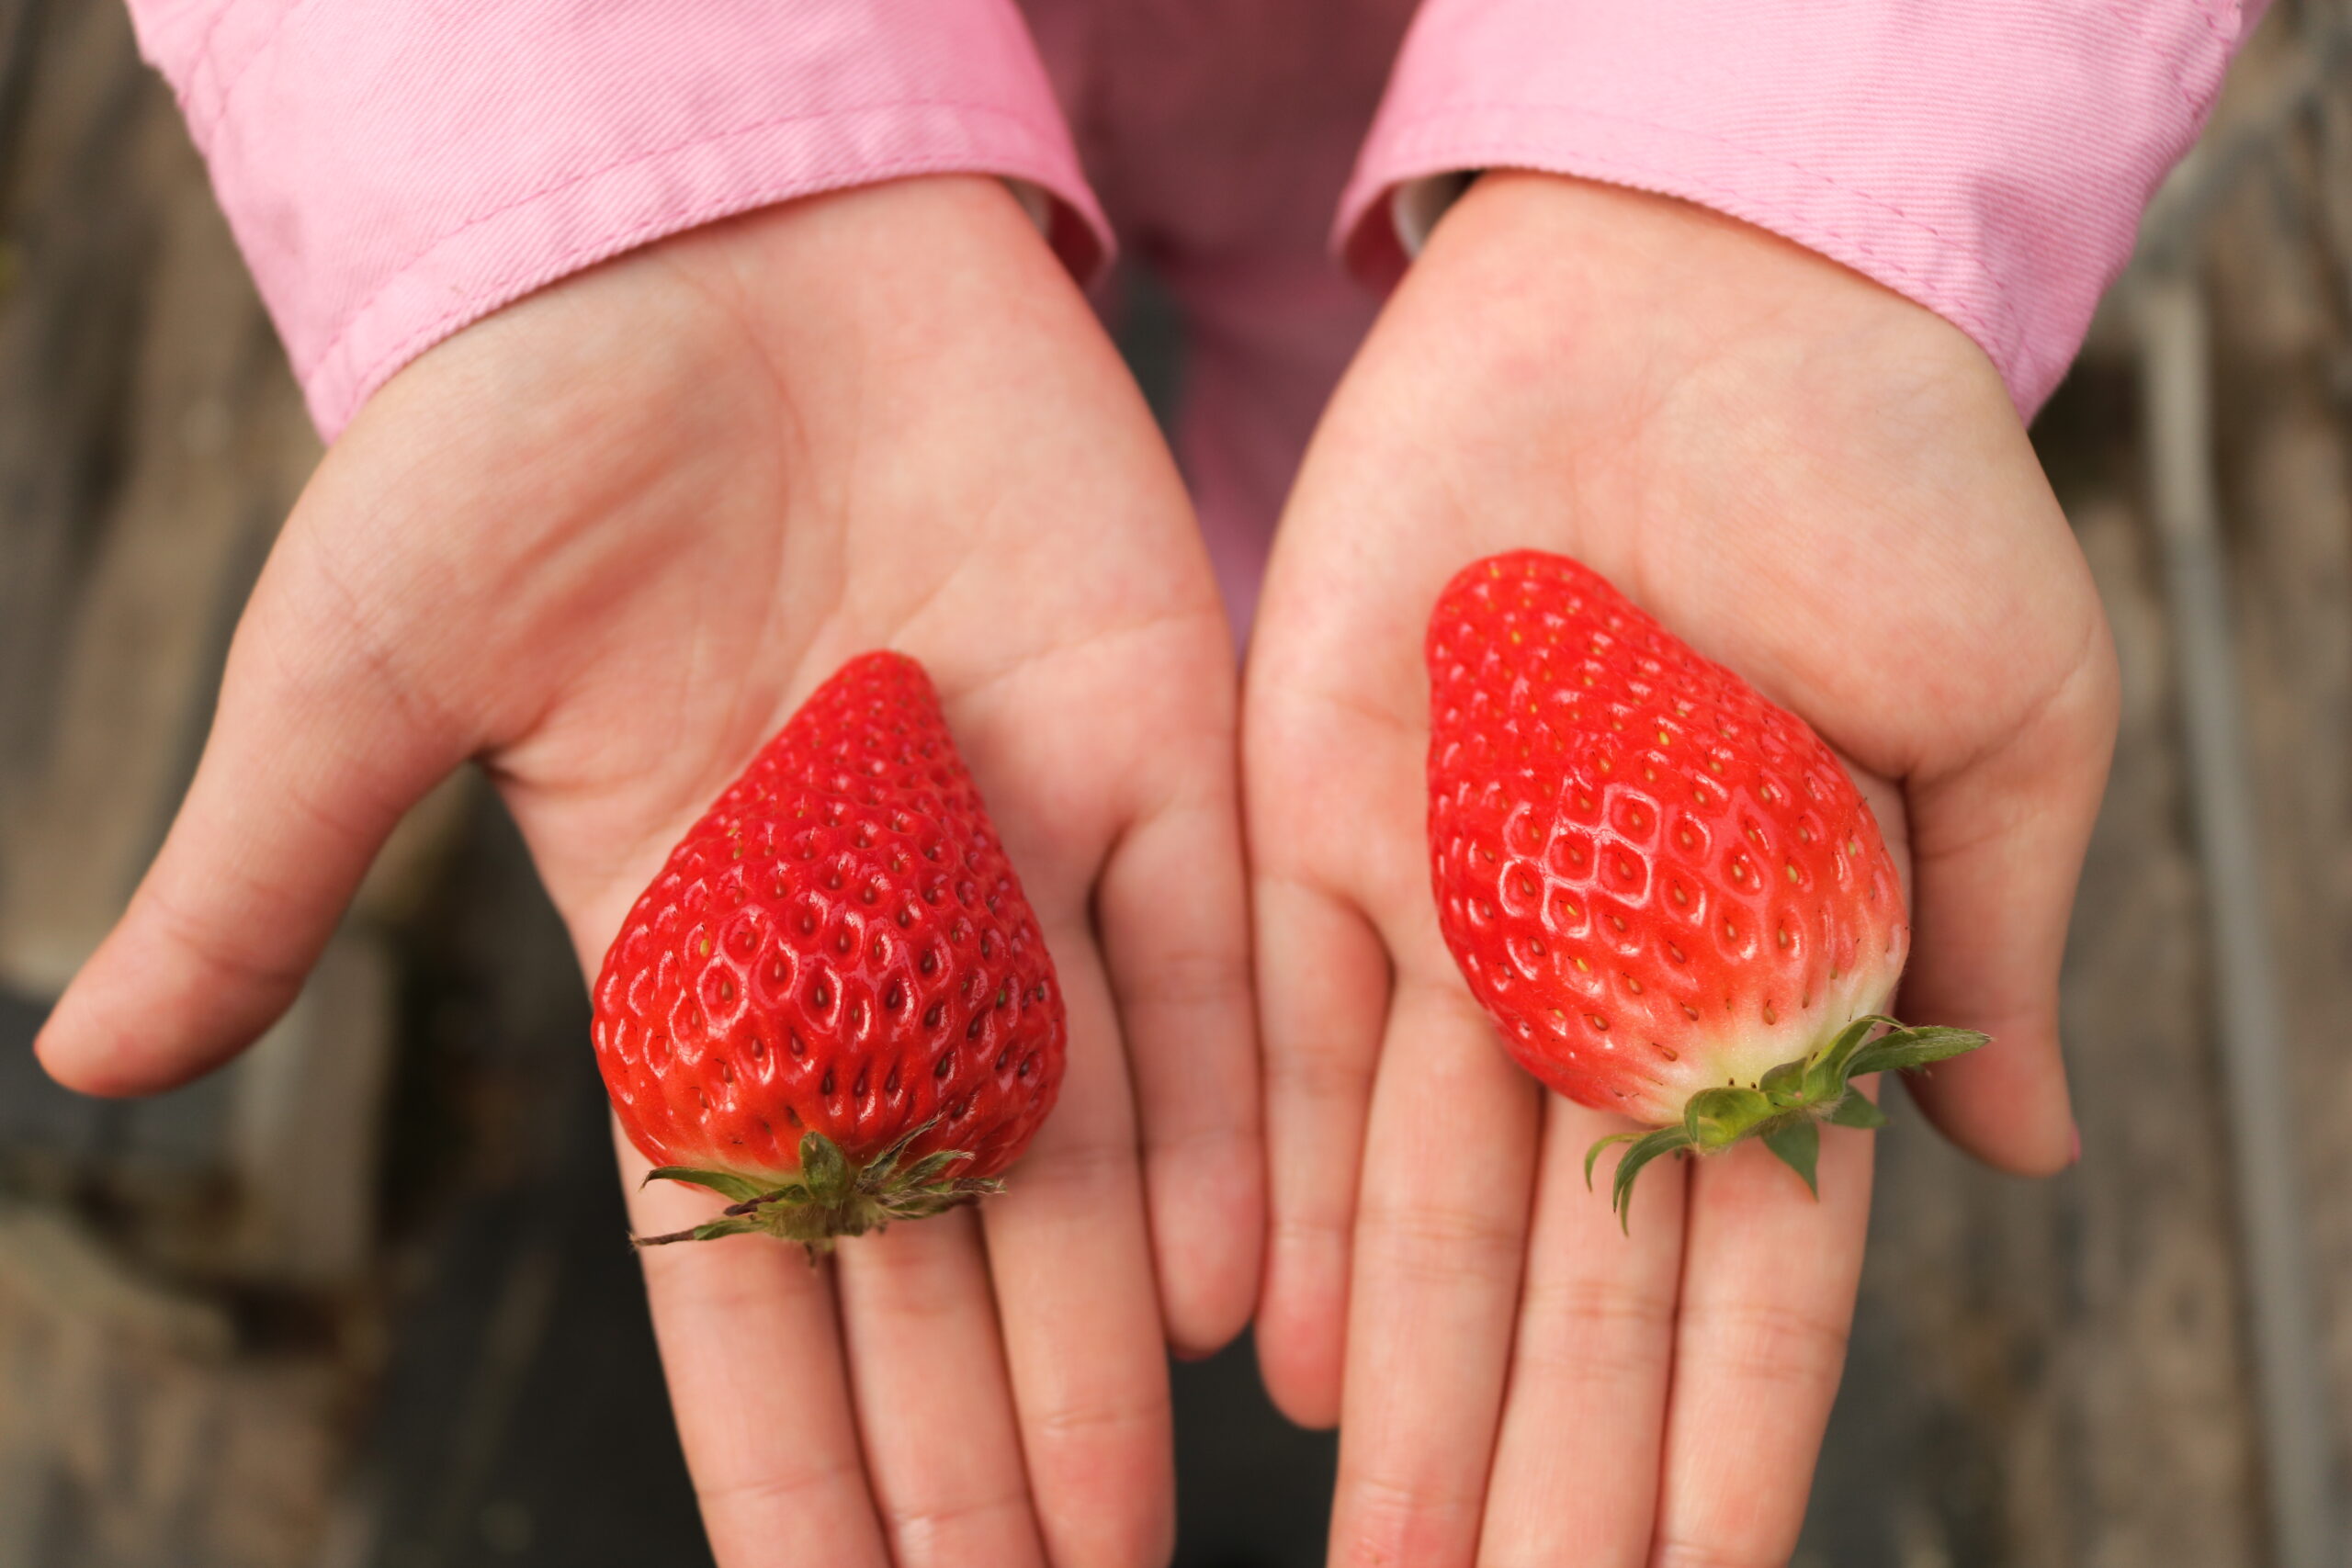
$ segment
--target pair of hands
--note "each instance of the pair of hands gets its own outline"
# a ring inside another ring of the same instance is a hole
[[[1391,303],[1327,415],[1282,525],[1239,705],[1229,637],[1179,478],[1102,329],[1008,196],[989,180],[929,178],[810,199],[668,240],[535,295],[429,352],[377,395],[328,456],[287,526],[239,630],[209,745],[178,821],[123,921],[58,1006],[40,1046],[54,1074],[96,1093],[150,1091],[217,1066],[286,1006],[397,817],[453,766],[480,758],[514,811],[588,972],[668,846],[807,693],[849,654],[886,643],[924,660],[1045,928],[1071,1009],[1064,1098],[1001,1198],[842,1247],[827,1270],[756,1241],[660,1249],[644,1261],[682,1435],[721,1563],[1149,1564],[1167,1556],[1174,1522],[1164,1347],[1205,1353],[1255,1315],[1268,1386],[1295,1418],[1343,1424],[1334,1562],[1776,1563],[1791,1550],[1839,1366],[1864,1235],[1870,1141],[1830,1134],[1820,1201],[1748,1154],[1649,1176],[1627,1240],[1578,1169],[1607,1119],[1544,1095],[1497,1050],[1436,934],[1424,863],[1422,626],[1439,587],[1465,560],[1514,545],[1573,552],[1822,730],[1864,777],[1892,842],[1909,845],[1917,931],[1905,1016],[1985,1028],[1997,1043],[1922,1086],[1929,1113],[1961,1144],[2006,1168],[2046,1172],[2072,1157],[2054,1027],[2058,949],[2112,733],[2114,674],[2090,581],[1993,369],[1955,329],[1825,261],[1692,208],[1545,176],[1495,175],[1464,198]],[[707,1198],[662,1183],[632,1198],[640,1230],[693,1224]]]

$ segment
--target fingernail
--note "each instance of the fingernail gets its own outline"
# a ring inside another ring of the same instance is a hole
[[[2082,1137],[2078,1123],[2070,1128],[2071,1147],[2068,1164],[2070,1168],[2080,1162],[2083,1151]]]

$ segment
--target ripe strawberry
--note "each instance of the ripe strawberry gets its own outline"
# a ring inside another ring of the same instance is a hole
[[[1736,675],[1701,658],[1577,561],[1522,550],[1474,563],[1448,584],[1432,615],[1426,650],[1432,686],[1429,837],[1441,929],[1458,964],[1517,1061],[1558,1093],[1661,1130],[1601,1142],[1632,1141],[1617,1169],[1613,1201],[1623,1216],[1638,1170],[1663,1153],[1716,1150],[1756,1135],[1813,1185],[1820,1121],[1874,1127],[1883,1119],[1849,1080],[1865,1073],[1921,1066],[1975,1047],[1985,1037],[1953,1029],[1901,1030],[1873,1038],[1902,967],[1909,936],[1894,868],[1870,809],[1830,751],[1802,720],[1766,701]]]
[[[719,1219],[648,1243],[763,1232],[820,1247],[900,1219],[921,1218],[993,1190],[1052,1108],[1065,1063],[1064,1002],[1038,926],[945,727],[930,679],[914,660],[880,651],[854,659],[816,692],[673,852],[609,949],[595,987],[594,1044],[606,1086],[628,1134],[664,1178],[708,1187],[735,1201]]]

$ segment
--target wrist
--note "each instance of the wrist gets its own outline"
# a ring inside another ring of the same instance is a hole
[[[1682,200],[1571,177],[1515,170],[1483,175],[1445,213],[1398,296],[1405,313],[1432,309],[1458,324],[1475,350],[1522,367],[1569,368],[1589,387],[1795,386],[1834,398],[1843,387],[1873,400],[1890,380],[1915,389],[1936,388],[1973,407],[2007,408],[2009,403],[1992,362],[1963,333],[1929,310],[1851,269],[1763,230]]]
[[[365,439],[375,427],[504,418],[509,412],[570,404],[573,395],[625,371],[632,386],[673,389],[646,406],[671,419],[710,405],[717,365],[759,365],[759,383],[817,417],[840,412],[848,378],[885,383],[930,354],[984,354],[1011,333],[1030,341],[1052,332],[1038,321],[1091,322],[1083,299],[1013,193],[994,177],[943,174],[862,186],[785,202],[662,240],[560,280],[464,328],[410,361],[361,411],[343,440]]]
[[[1082,305],[1077,289],[1018,196],[1004,182],[989,176],[948,174],[889,181],[800,198],[670,241],[674,258],[712,284],[741,279],[758,330],[780,329],[791,337],[854,332],[880,344],[920,322],[926,332],[966,324],[980,330],[1046,298]],[[967,309],[945,316],[939,306],[952,297]]]

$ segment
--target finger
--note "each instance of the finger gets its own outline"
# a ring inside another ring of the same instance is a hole
[[[827,1267],[812,1269],[802,1249],[760,1235],[645,1248],[640,1252],[655,1332],[682,1442],[715,1557],[721,1568],[885,1568],[889,1561],[863,1472]],[[666,1234],[712,1217],[719,1201],[671,1182],[641,1186],[648,1163],[616,1134],[633,1225],[639,1235]]]
[[[289,1005],[377,852],[402,814],[466,755],[468,739],[400,688],[340,592],[328,585],[296,536],[288,536],[257,585],[232,647],[211,731],[187,797],[159,854],[119,923],[61,998],[37,1044],[43,1065],[62,1082],[88,1093],[137,1094],[166,1089],[214,1067],[254,1039]]]
[[[1654,1560],[1660,1564],[1704,1564],[1708,1568],[1781,1568],[1795,1550],[1818,1450],[1840,1378],[1864,1247],[1871,1181],[1871,1143],[1867,1134],[1825,1128],[1818,1164],[1819,1200],[1766,1150],[1752,1145],[1695,1162],[1690,1172],[1682,1277]]]
[[[2115,730],[2116,698],[2111,657],[2102,637],[2093,659],[2007,743],[1951,777],[1912,785],[1909,795],[1916,887],[1915,948],[1900,1001],[1905,1021],[1973,1027],[1992,1036],[1991,1043],[1913,1079],[1923,1111],[1956,1143],[1996,1167],[2024,1174],[2048,1174],[2071,1164],[2078,1149],[2058,1040],[2058,978],[2076,883],[2102,794]]]
[[[977,1562],[1012,1568],[1044,1563],[1044,1550],[1032,1512],[989,1279],[975,1215],[962,1210],[841,1244],[836,1255],[838,1292],[853,1391],[872,1488],[899,1568],[956,1568]]]
[[[1264,1033],[1270,1240],[1254,1339],[1262,1376],[1273,1402],[1293,1420],[1310,1427],[1330,1427],[1339,1417],[1347,1335],[1351,1242],[1365,1134],[1390,986],[1386,952],[1373,927],[1345,900],[1305,883],[1261,875],[1256,886],[1255,909],[1260,1005]]]
[[[1684,1213],[1684,1169],[1680,1160],[1655,1163],[1645,1172],[1628,1224],[1622,1231],[1607,1198],[1608,1160],[1599,1168],[1600,1191],[1587,1183],[1584,1154],[1596,1139],[1625,1130],[1624,1122],[1547,1096],[1538,1184],[1510,1380],[1480,1540],[1481,1568],[1550,1568],[1551,1564],[1633,1565],[1648,1562],[1672,1356]]]
[[[1255,1302],[1263,1239],[1265,1190],[1257,1052],[1249,972],[1249,927],[1238,829],[1229,781],[1204,799],[1171,806],[1139,823],[1116,845],[1097,891],[1099,918],[1136,1086],[1154,1253],[1168,1337],[1182,1354],[1206,1354],[1238,1332]]]
[[[1070,1056],[1057,1105],[1008,1179],[1008,1190],[982,1204],[981,1216],[1033,1495],[1052,1562],[1113,1568],[1164,1562],[1173,1544],[1173,1463],[1166,1355],[1148,1237],[1132,1100],[1107,985],[1083,929],[1047,930],[1069,1010]]]
[[[1475,1551],[1511,1344],[1535,1159],[1541,1091],[1506,1057],[1482,1014],[1449,972],[1443,981],[1402,985],[1385,1041],[1368,1134],[1346,1350],[1346,1383],[1329,1560],[1343,1563],[1410,1563],[1421,1568],[1469,1563]]]

